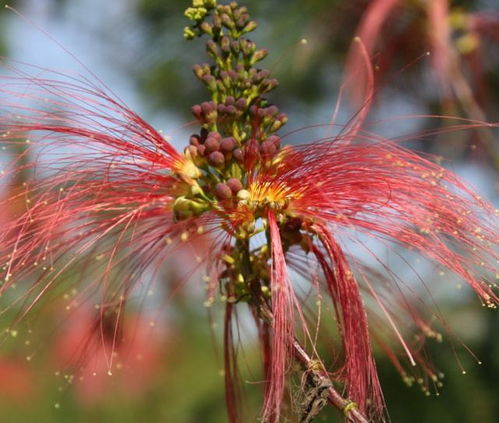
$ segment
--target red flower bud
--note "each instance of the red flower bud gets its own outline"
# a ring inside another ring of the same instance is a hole
[[[243,186],[240,180],[236,178],[231,178],[226,182],[227,186],[229,186],[231,190],[234,195],[238,193],[242,188],[243,190]]]
[[[213,166],[216,167],[221,167],[225,164],[225,160],[224,156],[221,152],[217,151],[214,151],[208,155],[208,163]]]
[[[201,139],[199,135],[196,134],[192,134],[189,140],[190,145],[195,146],[197,146],[201,144]]]
[[[226,200],[231,198],[232,196],[232,191],[230,187],[226,184],[222,183],[218,183],[215,187],[215,195],[218,200]]]
[[[211,153],[215,151],[218,151],[220,147],[220,143],[217,138],[213,137],[210,135],[209,135],[205,142],[204,146],[206,147],[206,152],[207,154]]]
[[[220,150],[224,153],[229,153],[233,151],[237,144],[234,138],[232,137],[228,137],[221,140],[220,145]]]
[[[242,149],[238,148],[233,151],[233,157],[237,162],[242,163],[244,160],[244,153]]]

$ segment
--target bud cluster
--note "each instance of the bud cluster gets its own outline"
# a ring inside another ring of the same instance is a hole
[[[278,81],[271,77],[270,71],[256,68],[257,63],[264,59],[269,52],[265,49],[257,49],[256,43],[242,36],[256,29],[256,23],[250,20],[246,7],[240,7],[235,1],[227,5],[218,5],[213,1],[193,1],[193,7],[187,8],[186,15],[193,23],[185,29],[186,38],[208,35],[209,39],[206,44],[207,55],[214,61],[213,65],[205,64],[193,66],[194,75],[206,86],[211,95],[212,100],[193,106],[192,113],[201,125],[211,131],[221,132],[222,136],[232,135],[240,145],[253,138],[263,141],[270,134],[280,129],[287,121],[286,115],[279,112],[276,106],[271,106],[262,96],[278,86]]]
[[[193,0],[192,6],[187,9],[184,15],[193,22],[185,30],[184,34],[187,39],[208,35],[206,46],[207,55],[213,60],[213,64],[194,65],[193,73],[204,84],[211,95],[211,99],[192,106],[192,113],[201,126],[199,134],[192,134],[184,153],[186,158],[196,169],[190,176],[195,189],[178,199],[174,205],[177,219],[183,219],[200,214],[209,209],[216,209],[245,199],[249,196],[247,174],[257,168],[271,166],[281,147],[281,138],[275,134],[288,120],[287,116],[262,96],[278,86],[278,81],[271,77],[270,71],[256,67],[257,63],[264,59],[268,53],[266,49],[258,49],[255,43],[243,36],[256,28],[256,23],[250,20],[246,7],[241,7],[235,2],[225,5],[219,5],[213,0]]]

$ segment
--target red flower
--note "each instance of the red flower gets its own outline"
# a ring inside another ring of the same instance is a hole
[[[94,403],[109,398],[109,392],[119,392],[130,397],[138,396],[145,393],[151,385],[155,375],[160,367],[161,342],[164,338],[157,328],[153,329],[144,317],[128,315],[118,320],[113,312],[103,317],[100,311],[93,312],[85,307],[79,307],[70,317],[62,330],[55,349],[57,365],[63,368],[70,367],[69,375],[70,381],[74,387],[79,400],[85,403]]]
[[[34,376],[30,368],[26,364],[15,359],[3,357],[0,360],[0,393],[3,399],[12,400],[22,404],[28,403],[28,401],[32,401],[34,393]]]
[[[377,76],[380,80],[384,78],[395,60],[405,55],[405,63],[413,64],[415,58],[428,52],[432,70],[439,90],[439,98],[446,112],[454,101],[461,106],[465,114],[472,119],[483,120],[486,113],[482,110],[487,96],[485,74],[490,69],[484,56],[488,54],[484,46],[497,44],[499,23],[498,15],[492,11],[471,13],[450,5],[448,0],[437,0],[421,3],[416,3],[400,0],[372,0],[362,15],[358,26],[355,32],[365,45],[369,56],[374,57],[377,64]],[[353,48],[349,54],[346,70],[347,75],[359,75],[363,66],[363,59],[358,50]],[[351,92],[355,100],[359,101],[359,91],[362,92],[363,85],[359,80]],[[491,142],[490,137],[484,140],[485,148]]]

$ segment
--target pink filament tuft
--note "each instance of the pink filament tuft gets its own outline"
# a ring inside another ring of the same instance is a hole
[[[268,217],[272,251],[272,273],[271,278],[272,300],[272,309],[273,319],[272,324],[271,359],[269,377],[266,388],[262,420],[266,422],[278,422],[280,417],[281,405],[284,396],[286,367],[290,356],[290,347],[294,337],[293,298],[292,288],[289,283],[285,259],[278,226],[274,212],[269,210]]]
[[[373,415],[381,415],[384,408],[384,402],[380,384],[377,375],[375,363],[371,351],[366,312],[362,301],[358,284],[351,270],[347,260],[341,248],[325,225],[316,224],[314,228],[325,250],[325,255],[319,249],[315,249],[315,253],[324,273],[329,291],[334,303],[345,355],[343,368],[337,373],[345,380],[349,398],[357,403],[362,413],[367,413],[368,403]]]

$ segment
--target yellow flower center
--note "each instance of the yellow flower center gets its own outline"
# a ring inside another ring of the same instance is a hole
[[[297,197],[297,193],[292,191],[287,185],[282,183],[278,184],[270,182],[253,182],[248,188],[249,194],[250,194],[248,203],[254,208],[269,207],[275,209],[281,210],[286,208],[291,200]]]

